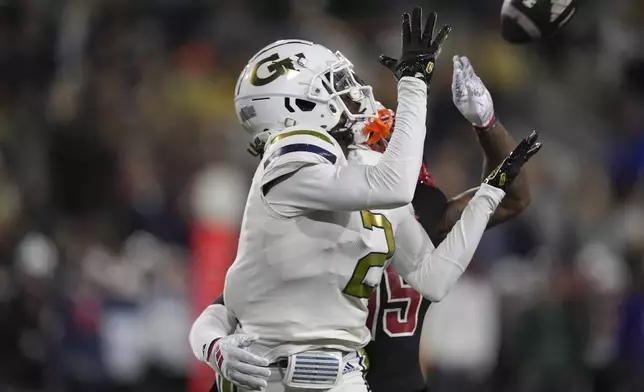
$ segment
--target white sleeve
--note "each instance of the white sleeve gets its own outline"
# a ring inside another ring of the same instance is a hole
[[[234,316],[224,305],[218,304],[212,304],[205,309],[195,321],[192,326],[189,335],[189,341],[192,351],[199,361],[206,362],[206,355],[209,345],[216,339],[233,334],[237,326],[237,320]]]
[[[442,300],[465,270],[469,264],[485,230],[489,219],[505,195],[504,191],[483,183],[480,188],[465,208],[460,219],[454,226],[443,242],[435,248],[426,232],[411,214],[399,223],[395,233],[396,249],[392,264],[399,274],[416,290],[432,302],[438,302]]]
[[[279,175],[292,174],[273,187],[264,196],[267,203],[276,213],[285,216],[294,216],[303,211],[314,210],[355,211],[365,209],[390,209],[406,205],[412,200],[421,164],[424,145],[427,97],[427,85],[418,78],[404,77],[398,82],[398,103],[395,130],[385,153],[376,165],[357,165],[341,166],[321,162],[295,167],[291,161],[291,170],[282,168]],[[267,173],[270,181],[279,177]],[[263,187],[268,181],[262,181]]]

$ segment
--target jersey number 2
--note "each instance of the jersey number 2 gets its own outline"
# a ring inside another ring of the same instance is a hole
[[[374,227],[382,229],[384,232],[387,244],[387,253],[375,252],[370,253],[359,260],[350,280],[342,292],[348,295],[360,298],[370,298],[375,288],[375,287],[366,283],[365,280],[369,271],[373,267],[377,267],[381,268],[385,266],[387,260],[391,258],[395,251],[395,244],[393,230],[390,222],[384,215],[371,213],[370,211],[362,210],[361,215],[364,228],[372,231]]]

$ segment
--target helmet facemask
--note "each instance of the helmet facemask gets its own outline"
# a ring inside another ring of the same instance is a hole
[[[314,86],[318,83],[312,83],[307,94],[312,101],[323,102],[329,104],[329,110],[334,113],[338,110],[342,111],[341,120],[332,130],[344,131],[354,128],[361,132],[363,125],[377,117],[377,106],[373,94],[372,87],[363,83],[353,71],[353,65],[339,52],[335,52],[337,60],[328,67],[315,75],[315,79],[320,81],[325,90],[326,95]]]

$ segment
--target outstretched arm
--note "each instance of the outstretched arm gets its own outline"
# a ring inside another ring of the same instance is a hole
[[[339,165],[339,155],[343,153],[338,145],[328,134],[317,131],[315,137],[298,129],[294,131],[288,130],[284,133],[286,137],[269,146],[264,157],[264,173],[261,180],[265,200],[272,210],[282,216],[290,217],[312,210],[357,211],[364,209],[394,208],[410,203],[422,158],[422,147],[425,135],[427,85],[422,79],[404,76],[398,83],[398,106],[397,129],[382,159],[375,165]],[[315,154],[323,154],[329,162],[304,161]],[[311,145],[325,150],[311,152]]]
[[[397,247],[393,262],[396,269],[403,278],[425,297],[434,302],[440,301],[448,292],[467,267],[488,224],[490,218],[503,199],[506,189],[512,186],[513,182],[520,173],[523,166],[541,148],[537,133],[533,132],[520,143],[485,179],[463,210],[462,215],[451,228],[444,240],[435,248],[424,230],[420,229],[419,224],[413,217],[402,216],[395,233]]]
[[[483,179],[508,156],[516,144],[513,138],[503,125],[497,122],[492,128],[477,132],[479,142],[484,154]],[[491,217],[486,227],[490,228],[514,218],[526,209],[530,203],[531,199],[529,184],[526,174],[522,170],[509,188],[506,189],[506,196]],[[466,191],[454,197],[447,202],[447,206],[444,213],[432,235],[432,240],[438,243],[442,241],[457,221],[461,218],[463,211],[478,189],[478,187]]]
[[[420,223],[411,215],[402,217],[395,232],[396,250],[392,264],[399,274],[417,291],[427,299],[433,302],[441,301],[468,266],[486,227],[490,217],[505,195],[503,190],[487,184],[482,184],[480,188],[472,198],[463,211],[463,215],[451,229],[445,239],[435,248],[429,237],[422,228]]]
[[[287,140],[270,142],[263,161],[264,169],[261,180],[263,195],[267,206],[280,216],[292,217],[309,210],[346,211],[357,211],[365,209],[391,209],[411,203],[421,163],[425,133],[427,90],[441,46],[450,31],[449,26],[444,26],[434,38],[433,33],[437,14],[431,13],[424,30],[421,25],[422,17],[420,8],[416,6],[412,16],[404,13],[402,28],[403,50],[398,60],[382,56],[381,63],[391,70],[398,81],[398,100],[396,130],[384,155],[376,165],[335,165],[340,152],[327,150],[334,144],[326,135],[321,135],[322,143],[302,130],[294,130],[288,133],[297,132],[299,142],[287,145]],[[347,97],[362,105],[359,98]],[[303,159],[312,159],[303,164]]]
[[[453,59],[454,69],[452,85],[453,100],[455,105],[466,119],[473,125],[476,131],[480,145],[484,153],[483,178],[489,175],[510,153],[516,144],[509,132],[496,118],[492,97],[466,57],[455,56]],[[508,220],[518,215],[529,205],[531,196],[527,178],[525,172],[520,172],[516,177],[512,185],[506,188],[506,196],[502,202],[489,220],[488,227],[492,227]],[[433,241],[439,242],[444,239],[451,228],[460,218],[465,208],[476,192],[478,188],[473,188],[449,200],[444,214],[432,236]]]

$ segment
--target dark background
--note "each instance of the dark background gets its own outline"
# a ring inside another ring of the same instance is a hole
[[[195,219],[220,222],[235,230],[256,160],[244,152],[247,137],[233,115],[232,92],[237,76],[251,54],[277,38],[305,38],[344,52],[383,103],[395,109],[395,82],[375,61],[381,51],[394,56],[399,50],[399,14],[419,2],[375,0],[0,0],[0,391],[184,391],[192,358],[187,343],[191,315],[191,233]],[[475,390],[521,391],[644,391],[644,117],[644,52],[643,39],[644,3],[638,0],[584,1],[573,21],[557,39],[525,47],[509,46],[499,36],[500,1],[453,0],[446,2],[419,1],[453,28],[432,84],[427,146],[431,174],[449,197],[479,183],[481,155],[471,130],[451,102],[451,55],[467,55],[493,95],[498,115],[518,140],[535,127],[543,134],[544,149],[528,166],[533,188],[533,204],[520,218],[486,234],[468,275],[441,307],[432,307],[424,338],[434,362],[436,390],[459,390],[450,374],[465,374]],[[205,187],[215,196],[199,204],[193,196]],[[464,352],[459,345],[464,336],[474,336]],[[194,179],[216,178],[205,184]]]

